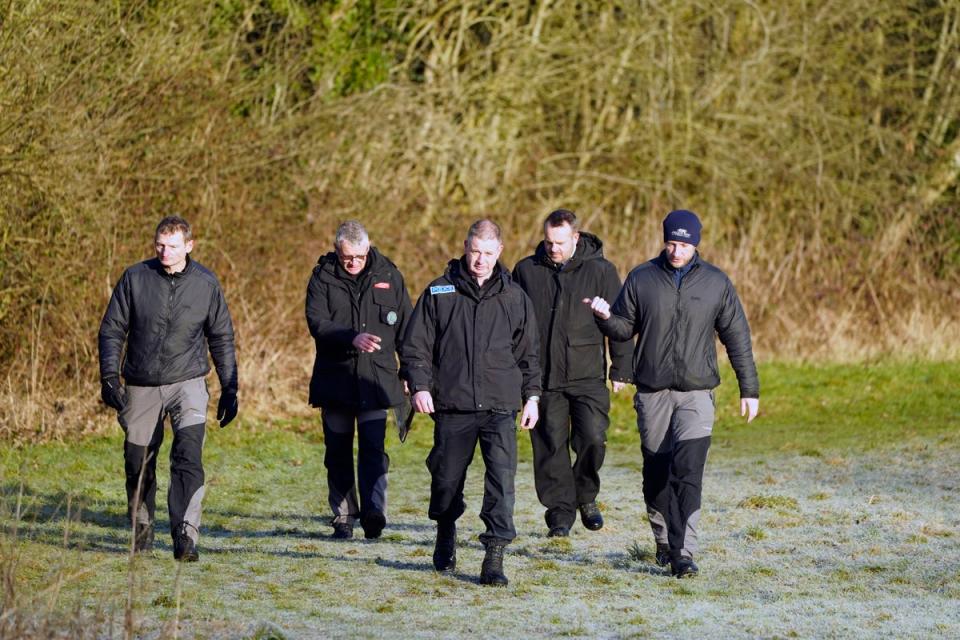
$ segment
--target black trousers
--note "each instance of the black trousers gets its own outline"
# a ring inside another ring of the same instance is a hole
[[[364,514],[376,511],[385,514],[387,509],[387,476],[389,465],[389,457],[385,449],[386,410],[360,411],[324,408],[322,414],[325,448],[324,464],[327,470],[328,490],[328,500],[334,515],[333,522],[352,523]],[[355,429],[358,437],[356,479],[354,473],[353,446]]]
[[[426,461],[431,476],[430,519],[444,523],[455,522],[465,512],[464,489],[467,470],[472,460],[478,441],[486,469],[484,479],[484,493],[480,516],[487,529],[479,537],[485,545],[492,542],[510,543],[516,536],[513,518],[515,499],[515,479],[517,464],[516,413],[474,412],[459,413],[439,412],[434,414],[434,445]]]
[[[546,507],[545,520],[548,527],[562,526],[571,527],[575,520],[578,505],[595,501],[600,489],[599,471],[604,463],[610,404],[609,392],[602,381],[591,380],[570,384],[562,389],[545,391],[541,394],[540,409],[540,422],[530,432],[533,450],[535,486],[539,500]],[[571,465],[570,449],[577,457]]]

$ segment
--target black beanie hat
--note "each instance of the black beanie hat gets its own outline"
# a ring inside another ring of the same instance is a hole
[[[685,210],[674,210],[669,213],[663,221],[664,242],[674,241],[687,243],[695,246],[699,244],[702,225],[697,215],[691,211]]]

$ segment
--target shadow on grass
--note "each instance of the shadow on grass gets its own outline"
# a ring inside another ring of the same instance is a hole
[[[477,575],[469,574],[459,571],[441,574],[436,571],[430,561],[420,563],[405,561],[399,561],[377,558],[375,564],[382,567],[402,571],[411,571],[419,573],[427,573],[436,574],[437,580],[453,580],[466,583],[479,585],[479,564],[477,567]]]

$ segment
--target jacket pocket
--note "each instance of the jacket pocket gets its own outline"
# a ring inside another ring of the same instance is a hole
[[[603,338],[599,336],[587,335],[589,336],[572,336],[568,337],[567,354],[567,380],[604,378],[605,361],[603,351]]]
[[[382,362],[378,359],[373,359],[373,374],[376,387],[377,398],[381,406],[386,407],[398,405],[402,402],[403,394],[402,382],[399,377],[397,367],[395,363],[388,363]]]

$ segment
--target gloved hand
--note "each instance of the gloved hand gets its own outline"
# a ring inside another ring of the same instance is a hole
[[[220,422],[220,427],[223,428],[229,424],[237,415],[238,411],[238,399],[235,392],[223,392],[218,403],[217,418]]]
[[[111,376],[106,378],[101,379],[101,397],[103,402],[108,406],[119,412],[127,405],[127,395],[124,386],[121,384],[118,376]]]

